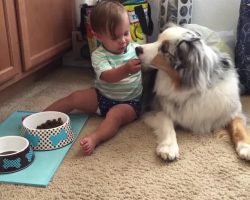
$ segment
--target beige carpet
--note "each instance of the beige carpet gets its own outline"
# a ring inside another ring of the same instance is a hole
[[[196,135],[179,131],[177,136],[180,149],[180,160],[169,163],[164,162],[156,156],[155,151],[156,144],[154,135],[151,130],[140,121],[136,121],[120,130],[117,136],[97,148],[92,156],[83,157],[79,149],[79,138],[87,134],[99,124],[101,119],[95,116],[91,116],[76,142],[73,146],[55,175],[50,185],[46,188],[42,188],[26,186],[0,184],[0,200],[25,200],[29,199],[36,200],[56,200],[67,199],[76,200],[80,199],[85,200],[113,200],[133,199],[137,200],[184,199],[196,200],[211,199],[232,199],[245,200],[250,199],[250,162],[243,161],[238,158],[230,142],[218,140],[214,135]],[[21,89],[5,101],[0,103],[0,122],[4,119],[12,112],[19,110],[29,110],[40,111],[56,99],[63,96],[76,89],[89,87],[92,83],[93,79],[93,73],[89,70],[81,68],[63,68],[53,72],[41,79],[36,81],[30,86]],[[250,113],[250,97],[243,97],[244,111]]]

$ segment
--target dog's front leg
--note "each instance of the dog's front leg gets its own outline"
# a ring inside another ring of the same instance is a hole
[[[173,121],[163,112],[158,112],[158,113],[145,116],[144,121],[147,124],[153,128],[155,132],[157,137],[157,141],[158,145],[156,149],[157,155],[159,155],[162,159],[171,161],[177,159],[179,156],[179,148],[177,143],[176,134],[174,127]]]
[[[237,117],[231,121],[228,127],[228,129],[236,148],[236,150],[239,156],[243,159],[250,160],[250,137],[248,133],[247,132],[243,119]]]

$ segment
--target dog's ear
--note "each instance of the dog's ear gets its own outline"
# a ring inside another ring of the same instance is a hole
[[[201,42],[199,38],[195,37],[190,37],[192,38],[185,39],[179,42],[179,43],[176,48],[175,57],[175,61],[176,65],[175,68],[177,71],[181,71],[182,75],[182,78],[181,76],[183,86],[188,87],[192,87],[197,84],[198,79],[200,71],[199,66],[201,65],[202,55],[201,56],[202,50],[200,49],[201,45]]]
[[[199,54],[199,51],[198,46],[200,43],[200,38],[196,37],[189,37],[189,38],[181,40],[177,46],[175,55],[179,60],[182,65],[185,65],[194,64],[192,60],[197,58],[197,54]],[[189,67],[187,66],[181,66],[184,67]]]
[[[165,41],[163,41],[160,49],[162,53],[168,53],[169,49],[169,43],[166,39]]]

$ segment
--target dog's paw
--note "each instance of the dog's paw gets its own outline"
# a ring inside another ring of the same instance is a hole
[[[241,143],[238,143],[236,150],[238,154],[240,157],[241,158],[246,160],[250,160],[250,144],[239,142]]]
[[[172,143],[174,144],[159,144],[157,147],[156,151],[158,156],[159,156],[164,160],[168,160],[170,161],[175,160],[179,158],[179,148],[177,143]]]

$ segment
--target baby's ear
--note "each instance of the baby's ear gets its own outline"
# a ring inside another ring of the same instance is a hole
[[[103,35],[104,34],[98,33],[97,33],[93,31],[92,34],[98,39],[96,40],[102,41]]]

